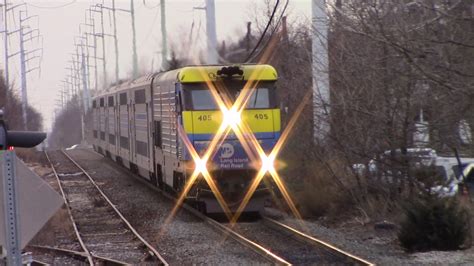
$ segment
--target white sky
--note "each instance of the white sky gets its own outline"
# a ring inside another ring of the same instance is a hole
[[[41,66],[41,77],[36,71],[28,74],[28,102],[43,114],[45,130],[50,130],[54,111],[59,98],[59,92],[63,86],[61,82],[68,72],[64,68],[70,66],[71,54],[74,50],[74,36],[79,36],[79,24],[85,22],[85,10],[92,5],[104,2],[104,6],[111,6],[111,0],[83,1],[53,1],[27,0],[28,6],[28,15],[39,15],[39,28],[43,37],[43,60]],[[166,0],[166,9],[168,37],[169,45],[177,47],[177,53],[187,53],[198,54],[200,49],[205,48],[205,36],[206,24],[204,10],[194,10],[193,7],[204,7],[204,0]],[[139,66],[144,72],[150,72],[153,64],[155,71],[159,67],[161,60],[160,56],[161,34],[159,0],[135,0],[137,47]],[[263,12],[264,0],[215,0],[216,14],[216,26],[218,42],[235,38],[236,34],[242,35],[246,29],[246,22],[253,20],[254,13]],[[130,15],[124,12],[117,12],[120,78],[125,78],[132,72],[132,41]],[[306,19],[310,18],[311,0],[292,0],[287,11],[290,19],[301,18]],[[114,45],[112,38],[106,38],[107,73],[109,81],[114,81],[115,62]],[[18,89],[20,82],[19,69],[19,56],[10,58],[10,81]],[[105,33],[112,33],[111,20],[108,14],[104,12]],[[130,9],[130,0],[116,0],[116,8]],[[18,40],[13,34],[10,44],[10,55],[18,50]],[[189,40],[191,25],[194,20],[194,28],[192,38],[192,47],[182,47]],[[4,69],[4,49],[2,37],[0,68]],[[13,30],[19,25],[13,25],[13,18],[9,15],[9,30]],[[100,41],[98,38],[98,57],[102,56]],[[33,19],[28,23],[33,26],[38,25],[38,20]],[[102,66],[100,60],[98,64],[99,76],[102,71]],[[10,0],[13,5],[18,4],[24,1]],[[98,14],[95,21],[97,26],[100,22]],[[58,8],[54,8],[72,2],[74,3]],[[282,7],[286,1],[281,0]],[[31,49],[42,45],[34,45]],[[87,28],[82,26],[83,32]],[[254,27],[253,34],[257,34]],[[92,77],[91,86],[94,82]]]

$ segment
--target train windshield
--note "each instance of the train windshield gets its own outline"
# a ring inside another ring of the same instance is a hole
[[[186,110],[215,110],[219,109],[217,104],[206,84],[183,84],[184,94],[184,105]],[[246,105],[246,109],[265,109],[274,108],[275,104],[275,94],[274,83],[267,82],[259,84],[259,86],[252,90],[252,94],[249,99]],[[226,86],[227,95],[230,95],[234,101],[239,95],[244,85],[232,84]],[[221,86],[217,86],[218,89]]]

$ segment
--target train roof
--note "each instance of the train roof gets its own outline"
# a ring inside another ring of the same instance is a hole
[[[137,87],[141,87],[150,84],[154,77],[172,73],[173,72],[177,73],[177,82],[186,83],[191,83],[211,81],[215,81],[219,75],[218,71],[220,71],[225,67],[238,67],[238,69],[242,70],[242,74],[237,77],[242,80],[250,80],[273,81],[278,79],[277,71],[271,65],[263,64],[242,64],[240,65],[202,65],[188,66],[178,69],[166,72],[153,73],[145,75],[133,80],[124,81],[119,84],[112,86],[105,90],[100,92],[93,98],[105,96],[110,94]]]
[[[244,65],[227,66],[223,65],[192,66],[185,67],[181,69],[178,74],[178,81],[182,83],[191,83],[198,82],[215,81],[218,76],[220,71],[225,67],[237,67],[243,72],[241,76],[241,80],[255,80],[270,81],[277,80],[278,77],[277,72],[274,67],[265,64],[259,65],[248,65],[244,64]]]

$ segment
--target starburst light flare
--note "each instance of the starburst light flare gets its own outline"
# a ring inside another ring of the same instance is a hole
[[[229,220],[231,220],[231,213],[229,207],[207,169],[207,162],[214,154],[226,138],[231,128],[232,130],[238,130],[241,119],[241,109],[239,112],[240,106],[236,103],[232,104],[231,100],[224,94],[220,95],[213,82],[208,79],[204,79],[208,88],[211,92],[211,94],[224,115],[224,118],[216,133],[211,141],[202,157],[197,153],[181,125],[178,123],[178,130],[179,134],[195,163],[195,170],[187,181],[181,193],[165,223],[168,224],[174,216],[199,176],[202,175],[214,194]],[[200,72],[203,77],[207,77],[207,75],[202,68]],[[247,93],[241,93],[239,97],[245,98]]]
[[[272,178],[281,192],[285,200],[295,217],[301,219],[301,216],[289,194],[283,180],[282,179],[274,167],[274,160],[287,140],[296,122],[310,98],[312,91],[308,90],[303,99],[295,111],[288,124],[275,145],[269,155],[267,156],[261,147],[260,143],[254,138],[250,138],[260,157],[261,163],[261,168],[252,182],[236,212],[234,214],[231,221],[231,225],[235,224],[251,198],[255,192],[256,189],[262,180],[265,174],[269,173]]]

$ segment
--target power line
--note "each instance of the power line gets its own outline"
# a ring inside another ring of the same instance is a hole
[[[256,54],[251,58],[248,59],[249,61],[252,60],[262,54],[262,53],[268,46],[277,29],[278,29],[282,19],[283,18],[289,3],[289,0],[287,0],[285,5],[276,24],[263,48]],[[247,59],[246,62],[248,62]]]
[[[149,38],[152,34],[153,29],[154,31],[154,26],[157,20],[157,18],[159,14],[158,10],[157,12],[156,12],[149,29],[148,30],[144,40],[141,41],[139,46],[141,47],[142,45],[146,44]],[[150,8],[148,9],[152,9],[154,8]]]
[[[76,0],[72,0],[71,2],[56,6],[39,6],[29,3],[26,4],[28,5],[36,8],[45,9],[55,9],[62,8],[73,4],[78,1]]]
[[[146,4],[146,0],[143,0],[143,5],[148,9],[154,9],[159,7],[161,3],[160,3],[155,6],[151,6],[151,7]],[[159,0],[162,1],[164,0]]]
[[[249,60],[253,55],[263,40],[264,36],[265,36],[267,31],[270,26],[275,14],[277,9],[279,5],[280,0],[277,0],[277,1],[271,15],[269,20],[259,40],[251,52],[246,59],[245,62],[248,62]]]

